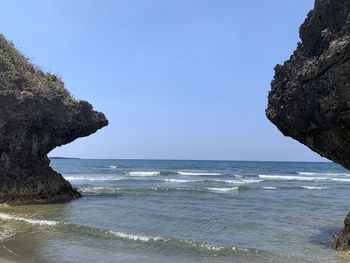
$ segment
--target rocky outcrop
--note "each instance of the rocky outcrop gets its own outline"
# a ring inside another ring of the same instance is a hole
[[[16,204],[38,202],[63,201],[81,196],[61,175],[50,168],[47,154],[56,147],[69,143],[78,138],[90,135],[109,123],[103,114],[92,110],[90,103],[75,100],[64,87],[63,82],[57,77],[49,73],[45,73],[33,65],[15,49],[13,45],[0,34],[0,203],[9,203]]]
[[[300,29],[300,36],[301,40],[290,59],[282,65],[277,65],[275,69],[275,76],[271,84],[266,114],[270,121],[275,124],[284,135],[294,138],[322,156],[342,165],[350,170],[350,0],[316,0],[314,10],[310,12]],[[350,249],[349,220],[346,220],[346,227],[341,235],[335,238],[333,244],[336,249]],[[348,243],[342,241],[341,236],[346,239]]]
[[[333,236],[332,245],[335,249],[340,250],[349,250],[350,246],[350,212],[349,212],[344,221],[344,227],[342,231],[338,234],[336,234]]]

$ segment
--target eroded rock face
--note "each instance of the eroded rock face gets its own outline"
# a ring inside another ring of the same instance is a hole
[[[275,69],[275,76],[271,84],[266,114],[270,121],[275,124],[284,135],[294,138],[322,156],[342,165],[350,170],[350,0],[316,0],[315,7],[308,15],[300,30],[300,37],[302,41],[288,61],[281,65],[277,65]],[[333,246],[338,249],[350,249],[350,227],[348,223],[342,234],[334,239]]]
[[[0,34],[0,202],[20,204],[25,203],[59,201],[69,200],[81,196],[62,176],[49,167],[49,161],[47,154],[56,147],[66,144],[80,137],[88,136],[109,123],[103,114],[92,110],[90,103],[75,100],[64,87],[62,81],[52,74],[45,73],[34,66],[23,56]]]
[[[350,246],[350,212],[349,212],[344,221],[344,227],[340,234],[335,234],[332,241],[332,245],[335,249],[340,250],[349,250]]]

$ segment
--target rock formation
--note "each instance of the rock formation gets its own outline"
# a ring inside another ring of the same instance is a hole
[[[322,156],[342,165],[350,170],[350,0],[316,0],[314,10],[309,13],[305,21],[300,28],[300,36],[301,40],[290,59],[283,64],[275,66],[275,76],[271,84],[266,114],[270,121],[275,124],[284,135],[294,138]],[[345,222],[345,230],[334,239],[333,246],[338,249],[350,249],[350,215]]]
[[[50,161],[46,155],[54,148],[68,143],[80,137],[88,136],[109,123],[102,113],[94,111],[89,103],[75,100],[64,87],[63,82],[57,77],[49,73],[45,73],[30,63],[27,58],[20,54],[9,41],[0,34],[0,203],[20,204],[24,203],[62,201],[80,197],[79,193],[58,173],[49,166]]]

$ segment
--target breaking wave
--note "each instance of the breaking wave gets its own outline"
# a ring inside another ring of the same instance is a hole
[[[174,179],[164,179],[165,182],[170,183],[185,183],[198,182],[202,182],[206,180],[190,180]]]
[[[350,176],[350,174],[348,173],[324,173],[320,172],[322,173],[312,172],[297,172],[297,174],[302,175],[310,175],[325,176]]]
[[[138,176],[142,177],[151,176],[156,176],[160,175],[160,172],[158,171],[130,171],[126,173],[129,176],[134,176],[138,177]]]
[[[225,193],[235,191],[239,190],[238,189],[238,187],[226,188],[216,188],[206,187],[206,189],[207,189],[211,192],[221,193]]]
[[[163,248],[168,247],[172,249],[188,250],[195,251],[199,253],[218,254],[253,253],[261,253],[257,249],[241,248],[233,246],[225,246],[217,244],[210,244],[203,242],[192,240],[180,239],[172,237],[146,236],[147,235],[125,233],[115,230],[98,228],[81,225],[55,221],[39,219],[35,219],[27,217],[20,216],[2,213],[0,213],[0,219],[2,220],[19,221],[33,225],[57,227],[54,229],[65,232],[71,232],[79,234],[91,235],[97,237],[108,237],[126,241],[146,244],[150,246],[154,246]]]
[[[263,189],[268,190],[276,190],[277,188],[278,187],[273,187],[266,186],[262,187]]]
[[[102,194],[110,194],[117,193],[121,190],[122,190],[121,188],[107,187],[82,187],[84,188],[79,188],[78,191],[82,193],[87,193],[87,194],[91,193]]]
[[[192,176],[217,176],[222,175],[221,173],[217,173],[203,172],[197,172],[181,171],[177,171],[177,174],[181,175]]]
[[[4,213],[0,213],[0,219],[3,220],[11,220],[22,221],[33,225],[48,226],[54,226],[58,224],[58,222],[57,221],[45,220],[37,219],[33,219],[25,217],[13,215],[8,214]]]
[[[298,176],[276,175],[259,175],[259,178],[266,180],[282,180],[291,181],[295,180],[300,181],[310,181],[325,180],[325,178],[319,177],[308,177]]]
[[[324,190],[329,189],[327,187],[323,187],[309,186],[300,186],[304,189],[311,190]]]
[[[279,175],[259,175],[259,179],[260,178],[264,180],[275,180],[294,181],[324,181],[343,182],[349,182],[350,184],[350,178],[341,178],[325,177],[321,177],[301,176],[297,176]]]

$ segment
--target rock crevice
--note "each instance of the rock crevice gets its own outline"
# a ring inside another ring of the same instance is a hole
[[[81,196],[61,175],[50,168],[47,154],[56,147],[69,143],[78,138],[90,135],[109,123],[102,113],[94,111],[90,103],[75,100],[64,87],[63,82],[53,74],[43,72],[17,51],[14,46],[0,34],[0,202],[20,204],[25,203],[59,201],[69,200]]]

